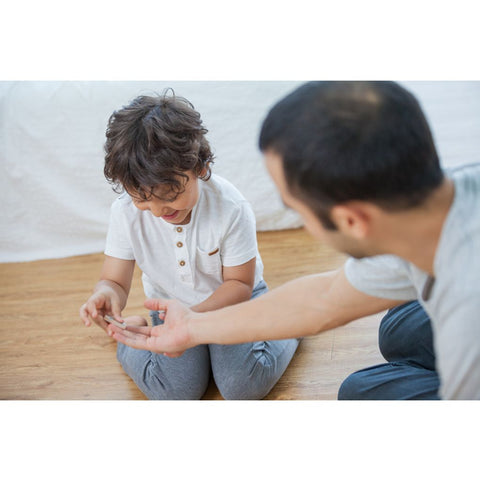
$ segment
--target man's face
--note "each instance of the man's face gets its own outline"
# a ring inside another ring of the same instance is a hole
[[[345,253],[356,258],[362,258],[366,256],[371,255],[364,246],[361,245],[358,240],[337,230],[329,230],[325,229],[319,219],[305,203],[291,195],[286,184],[281,156],[271,150],[267,150],[264,155],[267,169],[281,195],[284,204],[299,213],[303,220],[305,228],[312,236],[329,245],[338,251]]]

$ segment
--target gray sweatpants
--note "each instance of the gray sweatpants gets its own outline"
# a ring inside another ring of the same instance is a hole
[[[216,384],[223,398],[232,400],[249,399],[253,400],[265,397],[281,377],[291,360],[298,345],[298,339],[286,339],[288,340],[265,341],[232,345],[200,345],[188,350],[180,357],[172,358],[147,351],[134,349],[118,342],[117,357],[125,371],[148,398],[154,400],[193,400],[202,398],[208,385],[211,370]],[[252,299],[268,291],[267,285],[263,281],[254,288]],[[151,312],[153,325],[159,323],[158,312]]]

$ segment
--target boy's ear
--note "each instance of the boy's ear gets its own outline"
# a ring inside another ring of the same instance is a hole
[[[203,167],[202,171],[201,169],[199,176],[198,174],[198,178],[202,179],[203,178],[207,175],[207,167]]]
[[[350,202],[346,204],[336,205],[331,209],[331,217],[340,232],[350,237],[360,240],[368,236],[371,225],[371,216],[368,208],[363,202]]]

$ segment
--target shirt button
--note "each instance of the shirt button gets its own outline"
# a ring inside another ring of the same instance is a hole
[[[179,263],[179,265],[183,267],[184,265],[185,267],[186,262],[183,260],[182,259]]]
[[[179,248],[183,247],[183,243],[179,241],[180,242],[177,242],[176,246]]]
[[[183,231],[183,228],[181,227],[177,227],[176,230],[179,234],[180,233]]]

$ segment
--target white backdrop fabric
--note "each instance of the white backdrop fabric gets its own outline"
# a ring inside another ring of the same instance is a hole
[[[14,262],[66,257],[103,251],[111,201],[117,196],[103,177],[103,147],[105,130],[110,114],[140,94],[160,93],[171,86],[177,95],[186,96],[201,114],[216,158],[213,171],[230,180],[249,200],[254,210],[259,231],[301,227],[301,221],[295,213],[284,208],[263,164],[257,143],[261,122],[272,105],[303,82],[292,81],[232,82],[75,82],[68,81],[30,82],[0,82],[0,262]],[[420,101],[430,122],[443,165],[450,166],[480,161],[480,82],[400,82],[415,94]]]

